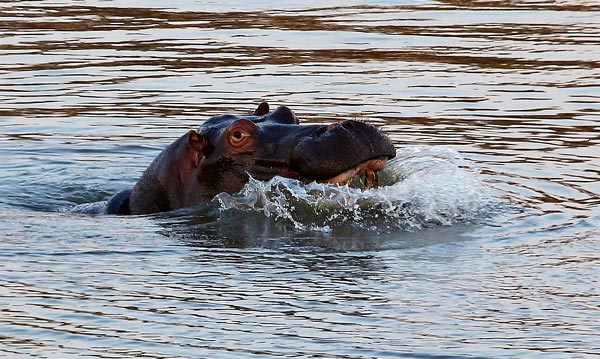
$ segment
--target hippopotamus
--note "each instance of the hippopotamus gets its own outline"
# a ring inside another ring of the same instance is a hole
[[[278,176],[309,182],[313,181],[336,184],[347,184],[351,177],[362,176],[367,187],[377,187],[377,172],[384,168],[387,160],[395,156],[395,149],[390,140],[375,127],[362,121],[349,120],[327,125],[316,124],[300,125],[297,117],[288,107],[282,106],[271,112],[267,103],[263,101],[251,115],[239,115],[225,114],[209,118],[196,130],[191,130],[166,147],[149,165],[132,189],[120,191],[109,199],[104,210],[106,214],[145,214],[168,211],[208,202],[221,192],[233,194],[241,190],[248,181],[250,176],[258,180],[266,181]]]

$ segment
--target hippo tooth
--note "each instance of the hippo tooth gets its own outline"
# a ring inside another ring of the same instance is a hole
[[[370,169],[366,169],[364,173],[364,184],[367,190],[368,189],[372,188],[377,189],[378,187],[378,175],[376,171]]]

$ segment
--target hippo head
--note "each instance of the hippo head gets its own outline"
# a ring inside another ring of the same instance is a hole
[[[210,118],[203,123],[198,131],[192,130],[167,147],[146,170],[132,191],[128,199],[129,213],[151,213],[186,207],[209,201],[217,194],[223,192],[232,194],[242,189],[251,177],[261,180],[270,180],[276,175],[308,182],[314,181],[338,184],[346,184],[353,176],[362,176],[367,187],[377,186],[377,172],[385,166],[387,160],[395,156],[395,150],[389,139],[373,126],[360,121],[349,120],[329,125],[299,125],[298,119],[289,108],[283,106],[270,113],[268,103],[262,103],[251,116],[223,115]]]
[[[330,125],[299,125],[297,118],[289,108],[282,106],[273,112],[258,116],[241,116],[226,115],[210,118],[200,128],[199,135],[203,138],[205,145],[202,151],[203,158],[199,165],[198,178],[201,183],[222,185],[229,181],[245,184],[249,175],[260,180],[269,180],[275,176],[280,176],[297,179],[307,182],[315,181],[331,183],[344,184],[353,176],[360,175],[367,177],[367,185],[374,186],[375,174],[385,166],[386,160],[395,156],[395,149],[388,139],[374,126],[358,121],[350,120]],[[268,110],[268,105],[264,103],[254,112],[260,114],[259,110]],[[224,192],[236,192],[242,188],[238,183],[233,190]],[[214,196],[218,192],[208,194]]]

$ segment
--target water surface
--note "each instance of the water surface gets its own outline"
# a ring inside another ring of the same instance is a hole
[[[67,1],[0,2],[0,356],[14,358],[250,358],[279,357],[383,358],[590,358],[600,356],[600,256],[600,10],[596,1],[344,1],[314,2],[272,1]],[[77,209],[106,200],[114,191],[131,186],[162,148],[212,115],[251,112],[260,101],[290,106],[305,123],[328,123],[355,117],[380,126],[398,148],[398,159],[386,171],[386,184],[373,192],[276,179],[267,183],[252,181],[239,195],[221,195],[209,204],[168,214],[124,217],[88,215]]]

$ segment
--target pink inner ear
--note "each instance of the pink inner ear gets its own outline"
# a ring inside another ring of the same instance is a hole
[[[205,146],[205,141],[204,137],[195,131],[191,129],[188,133],[188,152],[186,156],[186,159],[191,162],[193,168],[199,167],[198,166],[202,157],[202,151]]]
[[[195,131],[191,129],[188,133],[188,146],[193,150],[198,152],[202,152],[202,151],[205,146],[205,141],[203,137]]]

